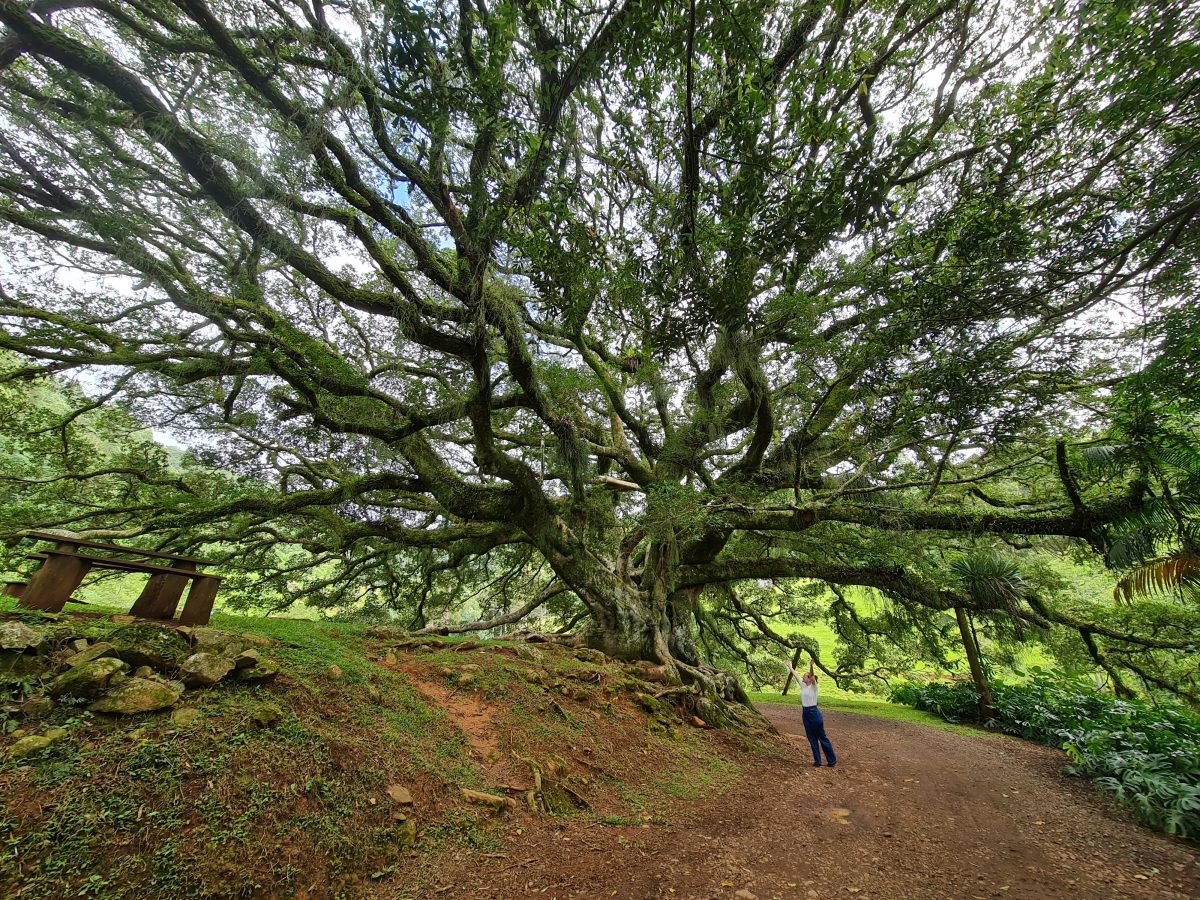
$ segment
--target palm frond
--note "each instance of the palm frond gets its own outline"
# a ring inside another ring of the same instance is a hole
[[[1161,468],[1168,470],[1170,474],[1181,480],[1194,483],[1200,483],[1200,447],[1194,442],[1175,437],[1156,449],[1155,457]]]
[[[1027,591],[1027,585],[1017,565],[1010,559],[992,552],[967,554],[952,560],[948,565],[949,572],[973,598],[988,606],[1005,610],[1009,614],[1018,638],[1022,638],[1022,629],[1019,604]]]
[[[1130,464],[1132,458],[1127,446],[1109,444],[1089,446],[1076,449],[1074,455],[1080,468],[1089,474],[1100,476],[1110,476],[1122,474]]]
[[[1171,502],[1160,495],[1144,500],[1141,506],[1129,512],[1116,524],[1119,529],[1143,529],[1156,534],[1172,534],[1176,529],[1176,521]]]
[[[948,566],[950,572],[974,597],[991,602],[1003,602],[1009,597],[1023,595],[1026,585],[1019,569],[1011,560],[994,553],[975,553],[952,560]]]
[[[1132,603],[1135,598],[1200,592],[1200,554],[1194,550],[1182,550],[1170,555],[1149,561],[1122,577],[1114,589],[1114,598],[1119,603]]]
[[[1153,530],[1142,528],[1127,531],[1113,538],[1105,556],[1107,564],[1114,569],[1124,569],[1142,562],[1158,554],[1158,537]]]

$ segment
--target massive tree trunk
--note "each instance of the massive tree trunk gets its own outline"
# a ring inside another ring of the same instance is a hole
[[[697,646],[694,625],[696,621],[696,613],[702,591],[699,587],[675,591],[667,600],[668,647],[673,658],[692,666],[700,666],[702,662],[701,654]]]
[[[667,637],[659,620],[635,589],[626,593],[591,601],[588,606],[592,609],[592,623],[584,635],[587,645],[618,659],[629,661],[643,660],[661,664],[669,663],[669,654],[663,652],[667,645]]]
[[[649,543],[639,572],[627,558],[616,562],[593,551],[560,521],[535,533],[541,538],[554,537],[543,551],[560,579],[571,588],[587,607],[592,619],[582,637],[588,646],[625,661],[645,661],[664,667],[666,680],[693,689],[679,696],[688,710],[715,724],[746,724],[753,720],[728,705],[748,703],[748,697],[736,678],[704,662],[697,648],[693,625],[702,587],[677,588],[679,577],[678,553],[671,535]]]

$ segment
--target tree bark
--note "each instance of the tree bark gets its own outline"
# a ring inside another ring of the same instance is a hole
[[[647,606],[636,598],[625,597],[612,599],[598,616],[593,610],[593,622],[584,639],[587,646],[597,649],[614,658],[626,661],[646,660],[657,663],[668,663],[668,659],[661,658],[660,647],[665,648],[667,644],[667,637],[660,624],[655,622]]]
[[[991,692],[980,662],[979,650],[971,630],[964,607],[955,607],[955,614],[978,698],[979,708],[981,719],[985,722],[994,717],[995,713]]]
[[[785,684],[782,690],[782,695],[786,696],[793,679],[792,672],[799,663],[802,652],[802,648],[797,647],[793,655],[791,666],[785,680]]]

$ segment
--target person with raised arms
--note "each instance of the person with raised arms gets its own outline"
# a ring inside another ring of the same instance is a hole
[[[815,767],[822,767],[821,751],[824,751],[827,766],[833,768],[836,764],[836,756],[831,743],[825,732],[823,717],[818,706],[818,678],[815,674],[813,658],[810,654],[809,672],[803,676],[801,688],[802,718],[806,735],[811,745]]]

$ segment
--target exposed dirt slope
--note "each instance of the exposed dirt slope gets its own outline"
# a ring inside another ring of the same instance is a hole
[[[544,834],[512,839],[504,857],[459,860],[457,868],[443,873],[440,897],[502,898],[538,895],[555,898],[866,898],[1025,898],[1029,900],[1200,897],[1200,857],[1192,848],[1137,827],[1086,783],[1060,776],[1063,754],[1014,739],[961,736],[917,725],[833,712],[826,714],[827,728],[840,757],[837,769],[813,769],[797,708],[763,707],[779,728],[794,741],[794,751],[764,756],[720,798],[676,807],[666,827],[610,828],[575,822]]]

